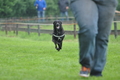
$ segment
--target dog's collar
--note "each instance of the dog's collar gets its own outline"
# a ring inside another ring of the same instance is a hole
[[[65,36],[65,34],[58,36],[54,34],[52,35],[59,38]]]

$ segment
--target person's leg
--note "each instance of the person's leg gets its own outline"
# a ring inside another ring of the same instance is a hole
[[[60,12],[60,16],[62,21],[64,21],[64,12]]]
[[[66,19],[68,22],[69,20],[69,18],[67,10],[65,13]]]
[[[40,11],[36,12],[38,13],[38,22],[40,22]]]
[[[102,76],[102,71],[105,65],[106,61],[106,52],[108,44],[108,38],[110,33],[111,27],[111,23],[112,23],[115,11],[116,4],[116,0],[105,0],[101,2],[101,0],[95,0],[97,1],[96,3],[98,7],[99,14],[98,25],[98,33],[96,39],[96,47],[94,59],[94,63],[92,67],[91,74],[92,75],[98,76]]]
[[[98,28],[97,27],[98,23],[97,25],[98,19],[98,12],[97,5],[91,0],[73,0],[75,1],[71,2],[71,8],[75,17],[77,22],[78,22],[79,27],[80,27],[78,35],[79,39],[79,49],[80,47],[79,51],[80,49],[79,54],[79,59],[80,57],[79,61],[81,65],[86,67],[89,68],[91,67],[91,64],[93,59],[95,47],[95,40]]]
[[[45,21],[45,11],[41,11],[42,21]]]
[[[40,21],[42,21],[43,12],[41,10],[40,13]]]

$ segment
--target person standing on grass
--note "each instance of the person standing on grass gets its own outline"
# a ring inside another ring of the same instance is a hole
[[[45,0],[36,0],[34,4],[34,7],[35,5],[38,12],[37,11],[38,15],[38,19],[39,17],[38,22],[40,22],[40,18],[42,18],[42,21],[44,21],[45,15],[46,5],[47,7],[46,2]]]
[[[69,4],[68,0],[59,0],[58,2],[59,10],[60,8],[60,13],[61,17],[64,17],[65,14],[67,21],[69,20],[68,16],[69,18],[68,14]],[[64,20],[63,18],[62,20]]]
[[[78,35],[79,39],[79,63],[80,63],[82,67],[80,71],[80,76],[84,77],[95,76],[102,76],[102,72],[104,68],[106,61],[106,59],[109,35],[111,30],[111,26],[114,16],[117,4],[117,0],[71,0],[70,5],[76,20],[80,28],[79,31]]]

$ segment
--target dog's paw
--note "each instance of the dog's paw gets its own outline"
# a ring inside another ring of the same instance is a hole
[[[56,48],[57,51],[60,51],[60,48]]]
[[[60,49],[56,49],[59,51],[60,51]]]

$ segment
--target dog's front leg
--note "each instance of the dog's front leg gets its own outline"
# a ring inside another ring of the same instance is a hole
[[[55,49],[57,49],[57,44],[55,42]]]
[[[60,44],[60,49],[62,49],[62,41]]]
[[[55,49],[59,51],[58,44],[55,43]]]
[[[56,51],[57,49],[59,52],[60,49],[59,44],[55,44]]]
[[[62,50],[62,43],[59,43],[58,46],[58,52],[61,48]]]

